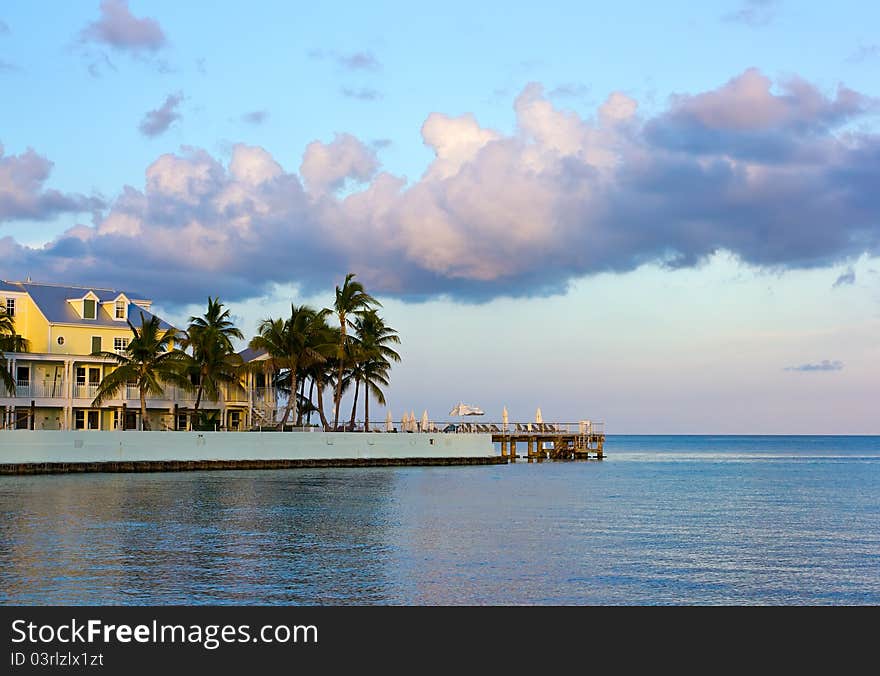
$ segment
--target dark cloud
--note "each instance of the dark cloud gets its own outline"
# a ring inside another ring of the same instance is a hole
[[[381,64],[375,56],[369,52],[357,52],[350,54],[343,54],[337,55],[336,60],[339,65],[349,70],[361,70],[376,71],[381,70]]]
[[[846,272],[838,276],[838,277],[832,286],[834,288],[840,287],[846,285],[854,285],[856,278],[855,272],[853,268],[849,268]]]
[[[802,372],[818,372],[839,371],[843,369],[844,365],[842,361],[836,360],[832,361],[828,360],[824,360],[817,363],[809,363],[796,366],[787,367],[783,370],[789,371]]]
[[[164,102],[158,109],[152,110],[147,112],[138,127],[142,134],[149,137],[155,137],[165,132],[170,126],[174,122],[181,119],[181,115],[177,108],[184,98],[181,93],[169,95]]]
[[[781,94],[772,93],[773,82],[756,69],[752,68],[732,79],[721,88],[693,96],[681,95],[674,97],[669,111],[648,122],[645,128],[646,136],[653,144],[693,154],[715,155],[724,154],[740,158],[774,162],[799,159],[805,162],[820,161],[829,148],[818,140],[833,141],[828,132],[852,119],[877,109],[877,101],[842,86],[836,92],[834,98],[826,97],[815,87],[799,78],[791,78],[780,83]]]
[[[40,249],[19,248],[6,259],[12,276],[30,273],[50,280],[66,264],[99,283],[156,289],[153,295],[182,303],[216,292],[231,300],[261,293],[275,283],[298,283],[305,292],[322,290],[352,270],[376,293],[414,299],[444,295],[468,301],[563,292],[572,279],[605,271],[624,272],[656,261],[673,268],[695,265],[720,251],[730,252],[746,264],[779,270],[837,265],[880,250],[880,134],[852,132],[853,122],[872,110],[870,99],[843,87],[830,96],[799,80],[789,80],[775,90],[760,73],[749,71],[712,91],[674,98],[666,111],[645,120],[633,99],[617,92],[586,117],[556,107],[537,84],[528,85],[515,101],[516,129],[509,135],[481,126],[472,115],[429,114],[420,131],[434,158],[421,177],[410,181],[382,170],[373,145],[346,134],[308,144],[298,173],[284,168],[265,148],[234,145],[228,164],[195,147],[161,156],[147,168],[145,185],[126,189],[94,226],[77,226],[63,236],[80,240],[85,252],[69,257],[60,240]],[[755,138],[765,140],[769,149],[762,151]]]
[[[66,212],[79,213],[97,211],[105,206],[99,198],[73,194],[67,194],[44,187],[53,166],[52,162],[29,148],[22,154],[5,156],[2,144],[0,144],[0,222],[16,220],[46,220]]]
[[[261,125],[268,119],[269,113],[265,110],[258,110],[246,113],[241,116],[241,120],[249,124],[257,125]]]
[[[107,45],[115,49],[134,53],[155,52],[166,45],[166,37],[160,25],[154,18],[135,18],[129,9],[127,0],[102,0],[100,7],[100,18],[83,29],[80,34],[80,41]]]
[[[744,0],[738,8],[722,16],[722,20],[726,22],[739,23],[754,27],[766,26],[775,19],[776,10],[780,3],[778,0]]]
[[[382,99],[382,94],[375,89],[367,88],[354,89],[347,87],[343,87],[341,90],[342,95],[346,97],[362,101],[374,101]]]

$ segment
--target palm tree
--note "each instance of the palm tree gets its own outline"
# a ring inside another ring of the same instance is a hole
[[[322,328],[326,326],[325,317],[327,310],[317,311],[306,305],[298,306],[291,304],[291,316],[286,320],[268,318],[262,321],[258,328],[258,335],[251,340],[249,345],[252,349],[265,351],[270,358],[264,364],[270,366],[289,386],[290,392],[282,419],[279,424],[279,430],[283,428],[291,414],[297,417],[297,395],[299,380],[303,371],[313,364],[321,362],[326,358],[321,350]]]
[[[340,330],[339,341],[336,352],[337,365],[336,386],[334,400],[334,430],[338,425],[340,404],[342,395],[343,377],[343,371],[346,365],[346,348],[348,343],[347,328],[354,326],[349,315],[357,315],[375,306],[381,307],[381,303],[368,294],[361,283],[354,281],[355,273],[346,274],[342,287],[336,285],[334,306],[332,312],[336,315],[339,322]]]
[[[330,426],[324,412],[323,396],[325,388],[329,385],[335,389],[335,375],[337,371],[335,355],[335,349],[339,342],[339,328],[327,325],[326,320],[327,315],[324,311],[316,320],[316,339],[317,349],[325,356],[325,360],[313,363],[306,369],[305,374],[311,380],[317,395],[317,402],[314,408],[318,412],[322,426],[325,431],[329,430]],[[311,400],[311,391],[309,397]]]
[[[8,315],[4,308],[0,308],[0,352],[19,352],[27,350],[27,341],[15,333],[14,319]],[[10,372],[5,359],[0,359],[0,379],[10,394],[14,394],[16,390],[16,385],[14,375]]]
[[[188,371],[198,379],[196,399],[193,408],[193,417],[197,416],[203,394],[214,402],[219,398],[222,384],[237,383],[243,360],[234,352],[232,338],[243,339],[242,333],[229,318],[230,313],[220,301],[219,297],[215,299],[209,298],[206,312],[202,317],[193,316],[181,342],[181,350],[192,349],[192,356],[188,355]]]
[[[95,354],[116,361],[117,367],[103,378],[97,390],[92,406],[99,407],[108,399],[112,398],[130,382],[134,382],[139,390],[142,429],[146,430],[150,428],[146,413],[146,395],[151,394],[160,396],[164,395],[164,384],[175,383],[184,386],[189,385],[184,373],[184,363],[180,352],[172,349],[175,341],[178,337],[176,329],[161,330],[159,317],[153,316],[148,318],[140,311],[141,325],[137,328],[129,319],[128,324],[134,336],[121,353],[111,352],[100,352]]]
[[[358,372],[365,385],[365,431],[369,431],[369,412],[370,394],[374,395],[380,404],[385,405],[384,395],[378,385],[388,386],[388,372],[390,368],[390,362],[400,362],[400,355],[389,345],[400,344],[400,338],[396,330],[386,325],[375,309],[370,309],[360,314],[353,323],[358,336],[361,361]]]

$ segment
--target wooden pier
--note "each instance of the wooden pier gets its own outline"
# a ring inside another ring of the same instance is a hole
[[[603,459],[605,439],[604,424],[590,421],[580,421],[576,423],[536,423],[466,424],[455,425],[456,431],[491,433],[493,443],[500,444],[502,457],[514,462],[519,458],[530,461],[555,460]],[[522,450],[526,451],[526,455],[521,455]]]

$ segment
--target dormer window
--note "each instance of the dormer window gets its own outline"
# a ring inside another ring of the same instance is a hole
[[[126,319],[126,302],[123,300],[117,300],[115,303],[115,319]]]
[[[83,319],[96,319],[96,301],[93,299],[83,299]]]

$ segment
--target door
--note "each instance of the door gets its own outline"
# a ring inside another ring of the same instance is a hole
[[[91,410],[87,412],[88,428],[90,430],[96,430],[100,429],[100,423],[99,425],[100,415],[100,411]]]
[[[30,387],[30,366],[17,366],[16,371],[16,396],[25,397],[31,396]]]
[[[89,396],[93,398],[96,393],[101,380],[101,368],[91,367],[88,369],[89,383]]]

